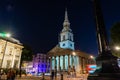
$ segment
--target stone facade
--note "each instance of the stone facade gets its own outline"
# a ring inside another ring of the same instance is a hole
[[[22,45],[19,41],[15,39],[10,37],[11,38],[6,38],[0,37],[0,67],[3,68],[19,68],[20,66],[21,55],[23,46]]]

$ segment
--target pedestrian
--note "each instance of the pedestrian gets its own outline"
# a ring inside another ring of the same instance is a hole
[[[7,74],[7,80],[15,80],[15,71],[11,69],[10,69]]]
[[[54,71],[52,71],[51,76],[51,80],[55,79],[54,78]]]
[[[61,73],[61,80],[63,80],[63,73]]]
[[[15,70],[12,70],[11,73],[11,80],[15,80],[15,76],[16,76]]]
[[[7,73],[7,80],[11,80],[11,69],[9,69]]]
[[[6,80],[7,78],[7,76],[5,72],[1,75],[1,79],[0,80]]]
[[[45,80],[44,76],[44,72],[43,74],[43,76],[42,80]]]

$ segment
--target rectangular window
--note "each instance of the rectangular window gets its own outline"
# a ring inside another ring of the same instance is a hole
[[[11,61],[9,60],[7,60],[7,63],[6,68],[10,68]]]

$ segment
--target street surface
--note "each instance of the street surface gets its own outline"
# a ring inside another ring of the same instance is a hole
[[[16,79],[14,80],[42,80],[42,77],[36,76],[23,76],[21,77],[16,77]],[[85,75],[83,75],[79,77],[74,78],[76,77],[71,78],[73,77],[69,78],[68,76],[68,79],[65,75],[63,80],[87,80],[87,76]],[[50,76],[45,76],[45,80],[50,80]],[[56,80],[61,80],[60,75],[59,77],[58,75]],[[55,79],[54,78],[54,80],[55,80]]]
[[[15,80],[42,80],[42,77],[32,76],[25,76],[21,77],[17,77]],[[45,77],[45,80],[50,80],[50,78],[49,77]]]

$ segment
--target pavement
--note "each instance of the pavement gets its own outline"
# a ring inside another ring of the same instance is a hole
[[[41,76],[25,76],[19,77],[20,76],[16,77],[16,79],[14,80],[43,80],[42,77],[43,76],[39,77]],[[87,80],[87,76],[86,75],[82,75],[79,77],[66,77],[64,74],[64,79],[62,80]],[[50,76],[45,76],[45,79],[44,80],[50,80]],[[61,80],[60,76],[57,76],[57,79],[53,79],[56,80]]]
[[[34,76],[24,76],[22,77],[16,77],[16,79],[14,80],[42,80],[42,77]],[[45,80],[50,80],[50,77],[45,77]]]

